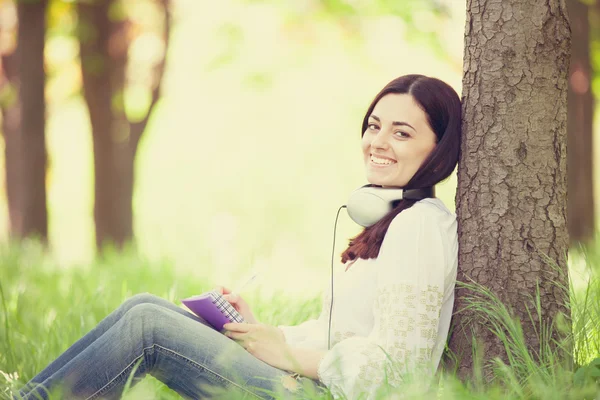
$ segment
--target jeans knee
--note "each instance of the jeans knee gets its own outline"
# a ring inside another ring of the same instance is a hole
[[[130,309],[135,306],[139,304],[156,304],[161,298],[155,295],[145,292],[147,293],[139,293],[127,299],[123,304],[126,309]]]
[[[133,306],[125,315],[130,318],[140,319],[144,321],[156,320],[159,314],[165,311],[162,307],[156,304],[148,303],[141,303]]]
[[[140,334],[144,335],[153,331],[156,324],[160,324],[165,309],[156,304],[148,303],[141,303],[133,306],[124,314],[124,319],[128,325],[134,329],[134,332],[140,330]]]

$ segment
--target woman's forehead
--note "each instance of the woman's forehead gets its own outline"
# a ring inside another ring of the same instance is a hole
[[[417,124],[421,122],[426,122],[426,115],[420,106],[415,100],[413,96],[409,94],[387,94],[380,99],[376,104],[370,116],[374,116],[382,120],[410,122]]]

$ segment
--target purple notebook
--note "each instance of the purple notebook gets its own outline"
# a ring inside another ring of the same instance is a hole
[[[227,300],[225,300],[221,294],[215,291],[211,291],[206,293],[181,300],[183,304],[194,313],[208,322],[215,330],[220,331],[223,329],[223,325],[230,322],[234,322],[239,323],[244,322],[243,318]]]

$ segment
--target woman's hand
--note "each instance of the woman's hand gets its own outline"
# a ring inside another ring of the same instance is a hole
[[[234,308],[237,312],[241,314],[245,322],[252,324],[258,323],[258,321],[253,314],[250,307],[242,297],[236,294],[231,295],[231,290],[222,286],[218,286],[213,290],[218,292],[223,295],[224,299],[228,301]]]
[[[291,370],[292,361],[291,350],[286,342],[284,335],[280,328],[260,323],[255,324],[243,323],[227,323],[223,327],[226,331],[224,334],[238,343],[254,356],[270,365],[280,369]]]

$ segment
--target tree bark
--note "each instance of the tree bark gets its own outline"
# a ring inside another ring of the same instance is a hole
[[[126,114],[123,95],[126,83],[126,69],[129,43],[127,19],[117,20],[113,16],[109,17],[109,12],[118,3],[114,0],[101,0],[94,2],[79,2],[78,6],[80,21],[80,48],[84,96],[89,110],[93,139],[95,182],[95,195],[94,214],[96,233],[96,245],[100,251],[107,245],[115,245],[118,249],[133,238],[133,211],[132,207],[134,183],[134,162],[139,142],[146,127],[150,115],[160,95],[160,87],[165,66],[165,58],[156,68],[156,81],[152,91],[152,100],[145,118],[138,122],[129,121]],[[167,0],[161,0],[165,15],[163,38],[168,45],[170,22]]]
[[[490,289],[521,321],[528,348],[532,351],[539,350],[538,323],[551,323],[560,311],[568,317],[566,292],[559,285],[567,285],[567,262],[568,238],[566,218],[567,194],[567,76],[569,65],[570,35],[564,0],[531,1],[507,0],[467,0],[463,86],[463,135],[458,169],[457,212],[459,223],[459,281],[466,282],[470,279]],[[472,340],[475,336],[486,362],[497,356],[506,361],[506,352],[499,340],[485,325],[475,311],[466,309],[466,288],[457,291],[450,348],[457,356],[459,376],[469,376],[473,365]],[[535,313],[536,284],[542,305],[541,322]],[[550,267],[542,254],[547,255],[558,267]],[[532,322],[526,308],[532,312]]]
[[[20,180],[18,200],[20,204],[20,222],[16,233],[20,237],[37,237],[46,242],[48,230],[48,221],[46,203],[46,172],[47,158],[45,140],[45,83],[44,54],[47,0],[41,0],[34,2],[17,2],[18,25],[17,38],[18,42],[17,53],[18,72],[20,76],[19,82],[18,99],[20,103],[20,142],[17,149],[20,156],[18,162],[19,170],[18,175]]]
[[[593,239],[595,231],[595,223],[593,173],[593,146],[592,142],[594,98],[591,89],[591,84],[593,73],[590,61],[590,28],[588,16],[589,6],[577,0],[568,0],[567,4],[572,30],[571,61],[569,75],[568,110],[568,212],[568,226],[571,244],[579,242],[586,243]]]

